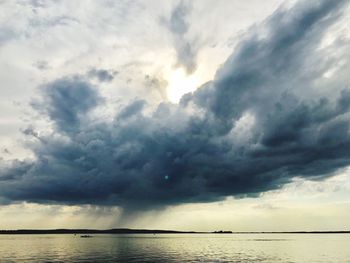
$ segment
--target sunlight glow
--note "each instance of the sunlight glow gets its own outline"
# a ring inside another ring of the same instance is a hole
[[[177,68],[177,69],[169,73],[168,81],[167,94],[168,98],[171,102],[178,103],[183,95],[189,92],[191,92],[197,89],[201,83],[201,82],[197,75],[196,74],[188,75],[183,68]]]

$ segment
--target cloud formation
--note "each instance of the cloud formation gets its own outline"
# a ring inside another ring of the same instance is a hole
[[[207,202],[220,200],[228,196],[256,196],[263,192],[279,188],[296,177],[321,180],[337,170],[350,164],[350,141],[349,130],[350,90],[343,88],[341,75],[346,63],[329,78],[323,76],[335,65],[331,55],[336,48],[338,56],[342,49],[345,55],[349,48],[347,44],[335,42],[328,47],[319,47],[327,31],[340,19],[345,1],[318,1],[298,2],[293,8],[280,8],[259,27],[251,29],[222,67],[217,72],[215,79],[192,93],[184,95],[179,104],[162,103],[155,107],[142,100],[135,100],[118,111],[112,121],[95,120],[90,113],[95,109],[103,107],[104,102],[97,88],[83,77],[68,77],[57,80],[44,86],[42,102],[34,103],[35,108],[51,121],[53,130],[50,134],[40,134],[31,128],[26,133],[29,138],[28,146],[36,156],[35,160],[15,161],[10,164],[2,164],[0,175],[0,197],[5,202],[24,201],[45,203],[117,205],[135,209],[190,202]]]
[[[193,73],[196,69],[197,65],[196,58],[197,60],[197,51],[192,42],[187,39],[186,34],[189,29],[189,24],[187,20],[187,17],[191,11],[191,7],[188,1],[181,0],[178,4],[172,11],[169,19],[162,18],[162,21],[164,24],[172,34],[174,45],[177,55],[177,65],[185,67],[187,73],[189,74]]]
[[[95,69],[95,68],[88,71],[87,74],[90,78],[96,78],[98,81],[103,82],[109,82],[113,80],[114,78],[118,73],[117,71],[109,71],[105,69]]]

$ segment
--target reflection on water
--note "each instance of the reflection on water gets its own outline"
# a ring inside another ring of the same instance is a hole
[[[163,235],[95,235],[91,238],[82,238],[72,235],[0,235],[0,262],[136,262],[350,262],[350,235],[342,234],[309,234],[305,235],[291,234],[230,234],[226,235],[214,234],[165,234]]]

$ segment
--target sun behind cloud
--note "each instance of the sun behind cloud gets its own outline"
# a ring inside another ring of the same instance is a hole
[[[196,90],[200,85],[203,82],[196,73],[192,74],[191,75],[187,74],[185,69],[181,67],[174,70],[169,73],[168,79],[167,94],[168,98],[171,102],[178,103],[182,96],[187,93]]]

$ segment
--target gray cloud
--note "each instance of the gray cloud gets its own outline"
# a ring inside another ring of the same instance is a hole
[[[0,47],[7,42],[15,38],[16,37],[16,33],[12,30],[9,28],[1,26],[0,29]]]
[[[168,100],[166,92],[166,88],[168,84],[168,82],[162,78],[160,77],[158,77],[146,75],[144,85],[149,88],[157,90],[157,91],[164,102]]]
[[[177,54],[178,64],[185,67],[188,74],[192,73],[196,70],[197,64],[196,60],[197,58],[197,51],[195,47],[193,42],[189,41],[186,36],[189,29],[189,24],[187,20],[187,17],[191,11],[191,7],[188,1],[181,0],[178,4],[172,11],[169,19],[163,18],[162,20],[163,24],[167,27],[172,34],[175,49]]]
[[[51,119],[54,123],[58,131],[63,132],[74,132],[79,128],[81,119],[82,118],[86,117],[86,113],[97,105],[103,99],[98,95],[98,91],[92,86],[79,77],[72,77],[74,78],[60,79],[43,88],[43,102],[34,102],[33,106]]]
[[[329,57],[332,47],[325,49],[317,48],[326,32],[339,18],[345,1],[324,1],[301,2],[291,9],[279,9],[256,30],[252,29],[227,61],[218,71],[214,80],[206,84],[195,92],[184,95],[179,105],[162,102],[154,111],[144,100],[135,100],[120,110],[111,122],[94,122],[87,113],[98,106],[103,106],[99,93],[86,79],[76,77],[57,80],[44,86],[42,102],[33,105],[53,122],[54,132],[42,135],[30,130],[25,134],[35,137],[35,141],[28,145],[36,157],[35,161],[16,161],[4,167],[0,173],[0,195],[3,200],[47,203],[119,205],[128,208],[146,208],[186,202],[205,202],[219,200],[232,195],[237,197],[256,196],[265,191],[279,188],[296,177],[319,180],[331,175],[338,169],[350,164],[350,143],[349,128],[350,90],[339,88],[337,75],[326,81],[332,89],[332,96],[324,96],[324,90],[319,86],[324,74],[333,64]]]
[[[7,148],[3,148],[5,149],[2,149],[2,152],[6,154],[11,154],[11,150],[10,152]]]
[[[89,73],[87,73],[90,78],[96,78],[101,82],[109,82],[113,80],[114,78],[118,73],[117,71],[111,71],[104,69],[92,69],[87,72]]]
[[[33,63],[33,66],[39,70],[42,70],[43,71],[51,69],[51,67],[48,62],[49,61],[42,60],[38,60],[40,61],[35,61],[37,62]]]

